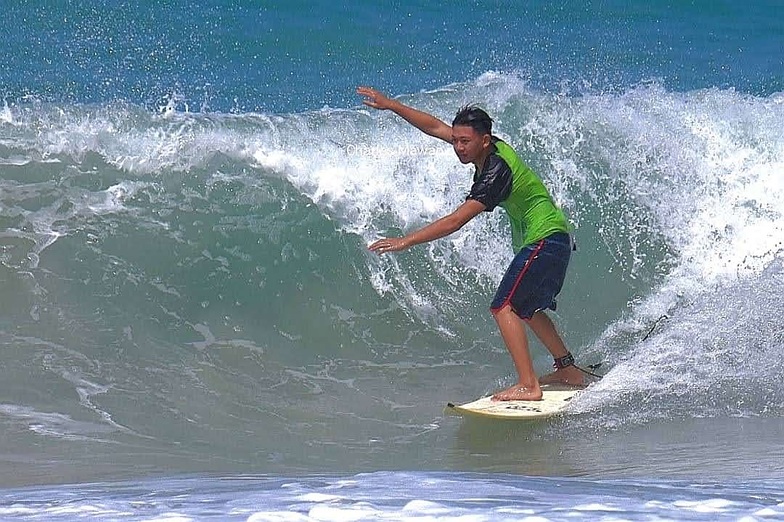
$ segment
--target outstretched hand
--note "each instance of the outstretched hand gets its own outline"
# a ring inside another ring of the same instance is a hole
[[[401,251],[411,246],[402,238],[381,238],[368,247],[369,250],[378,254]]]
[[[364,97],[363,104],[376,109],[385,110],[390,108],[392,100],[379,91],[370,87],[362,86],[358,87],[356,93]]]

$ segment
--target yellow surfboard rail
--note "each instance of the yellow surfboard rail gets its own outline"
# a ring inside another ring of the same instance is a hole
[[[573,398],[585,389],[584,387],[555,386],[554,385],[542,386],[543,396],[542,400],[536,401],[497,401],[488,396],[463,404],[447,403],[446,412],[451,414],[477,416],[488,418],[521,420],[546,418],[562,413]]]

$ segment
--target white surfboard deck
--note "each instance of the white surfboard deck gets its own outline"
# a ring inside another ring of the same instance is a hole
[[[572,398],[585,389],[584,387],[574,387],[555,385],[542,385],[543,397],[541,401],[495,401],[490,397],[484,397],[468,403],[458,405],[453,403],[447,403],[447,412],[465,416],[476,416],[490,418],[520,420],[542,419],[562,413]]]

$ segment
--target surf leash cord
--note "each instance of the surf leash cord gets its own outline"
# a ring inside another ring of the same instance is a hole
[[[575,360],[572,354],[567,351],[567,355],[560,358],[554,358],[554,362],[553,366],[556,370],[572,366],[589,376],[600,379],[604,376],[594,372],[603,365],[601,362],[594,364],[588,365],[587,369],[581,367],[575,364]],[[660,323],[670,318],[666,314],[659,317],[653,324],[642,339],[641,342],[646,341],[653,333]]]

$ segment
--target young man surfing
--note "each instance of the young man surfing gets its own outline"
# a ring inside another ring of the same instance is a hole
[[[424,133],[450,143],[461,163],[475,165],[473,184],[464,202],[449,214],[415,231],[398,238],[382,238],[369,246],[370,250],[379,254],[399,251],[452,234],[482,212],[494,210],[498,205],[506,210],[511,226],[512,243],[515,256],[503,277],[491,306],[491,310],[518,374],[518,381],[513,385],[492,395],[495,400],[540,400],[542,396],[540,384],[561,383],[576,385],[584,385],[584,375],[574,364],[574,359],[565,346],[553,323],[543,310],[556,308],[555,298],[560,291],[572,250],[566,217],[555,204],[538,176],[524,163],[510,146],[492,134],[492,119],[480,108],[468,106],[458,110],[451,126],[429,114],[405,105],[369,87],[359,87],[356,92],[364,97],[363,104],[376,109],[390,110]],[[537,380],[529,350],[526,323],[555,359],[555,371]]]

